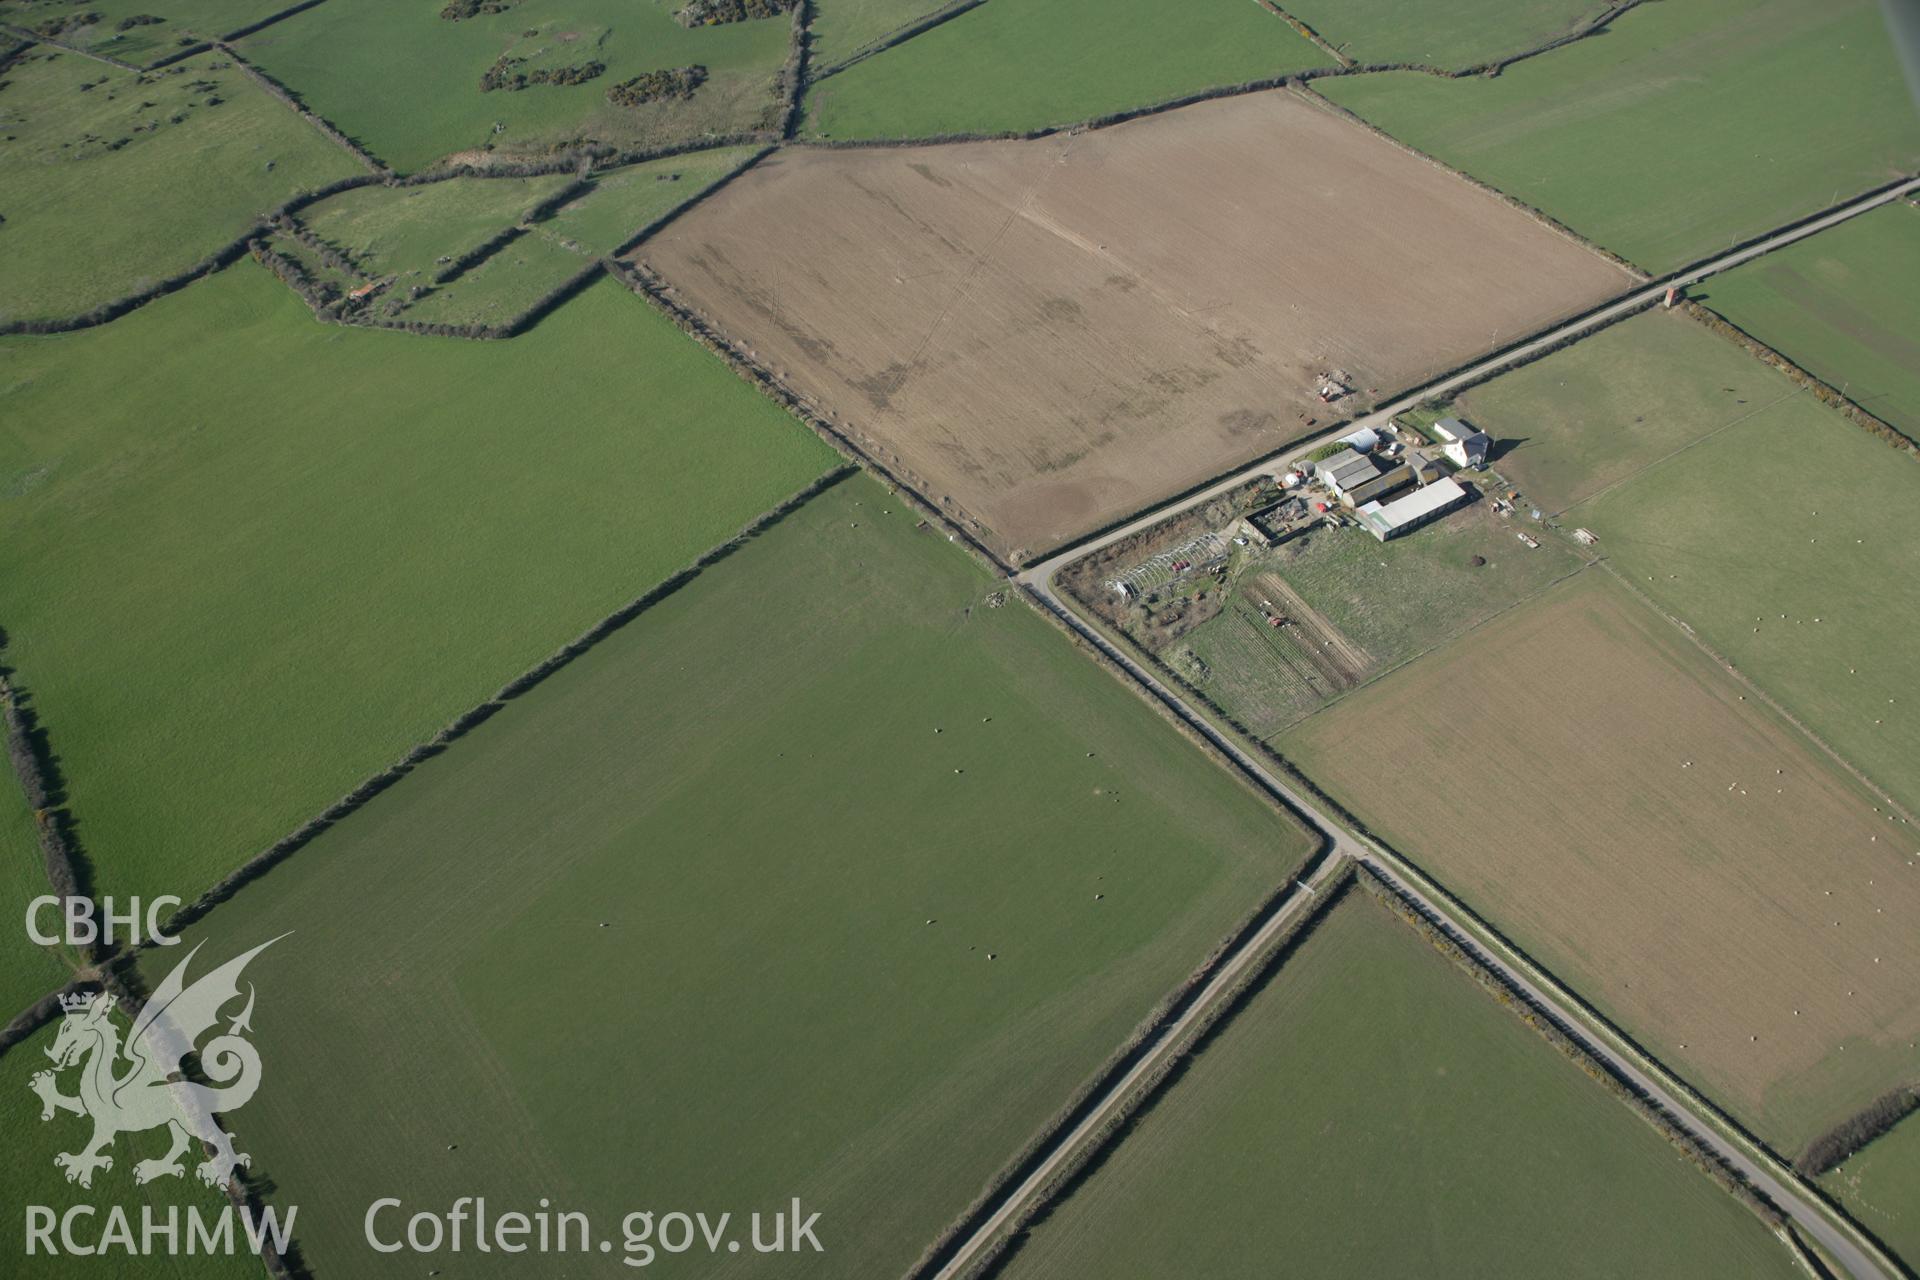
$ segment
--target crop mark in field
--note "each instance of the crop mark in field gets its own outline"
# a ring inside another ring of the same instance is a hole
[[[909,368],[917,367],[926,350],[954,310],[969,298],[976,280],[994,250],[1003,240],[1016,221],[1027,216],[1029,208],[1046,182],[1051,171],[1044,169],[1030,186],[1019,205],[1010,210],[991,239],[974,253],[952,296],[936,315],[926,335],[906,362]],[[927,177],[925,165],[910,165],[910,169]],[[1060,158],[1063,164],[1071,148],[1070,142]]]
[[[759,352],[807,399],[852,418],[973,519],[1001,553],[1049,548],[1281,445],[1327,410],[1314,393],[1315,374],[1343,366],[1365,387],[1398,387],[1457,366],[1495,334],[1529,330],[1615,294],[1632,275],[1464,180],[1289,91],[1200,104],[1073,136],[905,148],[797,149],[744,175],[649,242],[645,264],[715,326]],[[780,266],[807,261],[819,286],[781,299],[780,322],[829,337],[841,356],[815,360],[753,304]],[[884,379],[885,411],[871,417],[863,380],[898,365],[909,373]],[[1170,388],[1159,375],[1175,370],[1207,373]],[[1354,218],[1356,206],[1382,211],[1380,218]],[[1329,152],[1348,158],[1328,173]]]

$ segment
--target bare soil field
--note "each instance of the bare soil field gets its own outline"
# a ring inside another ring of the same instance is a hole
[[[1311,419],[1331,420],[1612,295],[1631,283],[1625,270],[1453,174],[1287,90],[1209,102],[1103,129],[1036,140],[857,150],[789,150],[771,158],[655,237],[636,256],[688,306],[739,342],[932,496],[976,523],[986,543],[1015,561],[1032,557],[1304,434]],[[1314,396],[1315,379],[1336,368],[1349,374],[1356,394],[1331,410]]]
[[[1306,720],[1279,744],[1304,770],[1693,1083],[1782,1150],[1796,1153],[1811,1136],[1912,1075],[1920,1026],[1920,877],[1914,831],[1876,812],[1871,800],[1664,621],[1595,569]],[[1389,768],[1405,785],[1379,784]]]

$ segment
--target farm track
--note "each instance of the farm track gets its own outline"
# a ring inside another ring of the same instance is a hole
[[[1053,591],[1052,576],[1063,565],[1270,470],[1276,460],[1362,426],[1382,424],[1427,398],[1447,393],[1534,358],[1657,302],[1667,286],[1694,284],[1920,190],[1918,177],[1872,192],[1723,255],[1651,282],[1596,310],[1413,391],[1357,420],[1342,423],[1184,496],[1174,498],[1011,576],[1032,600],[1116,664],[1134,684],[1225,755],[1254,782],[1324,836],[1328,843],[1319,863],[1229,955],[1179,1019],[1167,1027],[1130,1073],[1112,1087],[1070,1132],[1060,1136],[1027,1179],[1007,1193],[992,1217],[954,1249],[933,1280],[956,1278],[996,1231],[1015,1219],[1035,1191],[1126,1100],[1132,1087],[1168,1053],[1178,1051],[1182,1034],[1231,991],[1264,946],[1300,914],[1346,856],[1365,863],[1452,933],[1457,942],[1584,1042],[1588,1048],[1784,1210],[1858,1280],[1899,1275],[1867,1238],[1823,1208],[1823,1202],[1796,1181],[1779,1161],[1743,1136],[1701,1119],[1685,1101],[1693,1094],[1602,1023],[1595,1027],[1577,998],[1501,942],[1482,947],[1478,930],[1462,924],[1449,898],[1420,872],[1348,828],[1249,753],[1170,688],[1078,617]],[[1502,60],[1503,66],[1600,30],[1639,1],[1626,0],[1578,34]],[[150,70],[2,25],[5,32],[132,71]],[[324,2],[307,0],[222,39],[236,38]],[[844,439],[834,443],[896,485],[898,481]],[[796,76],[786,133],[790,141],[805,76]],[[951,529],[951,519],[922,498],[919,505]],[[693,151],[731,144],[727,141],[678,148]],[[1361,66],[1347,69],[1353,75],[1388,69]]]
[[[1082,619],[1055,594],[1048,575],[1034,569],[1015,578],[1030,599],[1119,667],[1149,698],[1165,707],[1236,765],[1254,783],[1322,835],[1328,844],[1319,864],[1223,964],[1179,1020],[1164,1030],[1133,1070],[1099,1099],[1070,1131],[1060,1136],[1032,1170],[948,1257],[930,1280],[960,1280],[976,1257],[1025,1212],[1051,1179],[1077,1155],[1078,1147],[1130,1104],[1132,1088],[1181,1049],[1182,1034],[1234,989],[1234,982],[1278,933],[1302,911],[1345,856],[1371,868],[1451,935],[1452,940],[1557,1024],[1654,1106],[1672,1116],[1682,1129],[1778,1207],[1843,1265],[1853,1280],[1894,1280],[1900,1273],[1852,1224],[1838,1218],[1773,1156],[1734,1129],[1698,1115],[1693,1092],[1610,1027],[1592,1018],[1577,997],[1495,937],[1489,945],[1438,886],[1395,854],[1349,828],[1292,783],[1249,753],[1166,684]]]
[[[1262,761],[1068,606],[1053,588],[1053,575],[1066,564],[1241,485],[1273,468],[1272,456],[1101,533],[1012,576],[1028,598],[1110,661],[1143,693],[1207,741],[1255,784],[1323,836],[1327,846],[1320,863],[1221,966],[1179,1020],[1164,1030],[1129,1074],[1103,1094],[1074,1127],[1056,1138],[1022,1181],[951,1250],[929,1280],[957,1280],[1033,1203],[1086,1142],[1130,1103],[1133,1087],[1180,1049],[1182,1033],[1224,998],[1264,945],[1299,914],[1344,855],[1371,867],[1452,935],[1455,941],[1580,1042],[1654,1106],[1670,1114],[1688,1134],[1781,1209],[1857,1280],[1892,1280],[1901,1273],[1867,1237],[1800,1182],[1780,1159],[1717,1114],[1694,1091],[1588,1010],[1581,999],[1497,937],[1465,922],[1461,908],[1420,871],[1349,827]],[[1657,302],[1669,287],[1690,285],[1920,190],[1920,177],[1895,184],[1630,292],[1618,300],[1405,394],[1377,411],[1297,443],[1280,456],[1296,454],[1361,427],[1385,425],[1397,414],[1547,352]]]

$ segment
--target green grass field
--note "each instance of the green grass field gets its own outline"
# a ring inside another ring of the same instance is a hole
[[[301,1204],[302,1245],[319,1273],[414,1276],[420,1259],[375,1258],[361,1243],[361,1214],[373,1194],[432,1204],[472,1192],[503,1205],[545,1195],[608,1219],[636,1207],[765,1210],[796,1195],[821,1213],[826,1255],[761,1259],[733,1274],[896,1276],[1230,929],[1291,874],[1308,848],[1303,833],[1200,753],[1017,600],[995,607],[999,583],[864,476],[841,482],[644,614],[190,930],[220,952],[296,928],[248,971],[260,988],[259,1046],[280,1074],[240,1125],[284,1200]],[[462,1274],[508,1274],[480,1258],[466,1258]]]
[[[751,146],[722,148],[676,156],[609,171],[595,177],[591,189],[559,210],[537,228],[542,234],[585,253],[597,255],[612,253],[643,228],[740,168],[759,149]]]
[[[1904,202],[1869,214],[1708,282],[1707,305],[1908,435],[1920,435],[1920,284],[1920,210]]]
[[[373,304],[375,315],[426,324],[508,324],[599,257],[614,251],[637,231],[734,171],[756,152],[753,147],[729,147],[623,167],[594,178],[589,188],[451,282],[434,285],[433,276],[451,259],[514,226],[575,181],[569,174],[531,178],[461,178],[409,187],[364,187],[332,197],[301,214],[308,227],[386,285]],[[316,276],[334,276],[307,248],[282,237],[275,250],[303,261]],[[360,280],[340,277],[341,289],[357,286]]]
[[[1920,464],[1860,430],[1732,343],[1679,316],[1652,315],[1627,322],[1471,392],[1466,402],[1475,421],[1497,438],[1526,441],[1498,465],[1550,509],[1571,501],[1564,521],[1600,534],[1599,547],[1634,585],[1696,629],[1700,636],[1909,809],[1920,808],[1920,661],[1910,626],[1920,611]]]
[[[1675,1152],[1661,1136],[1379,906],[1356,894],[1334,910],[1076,1190],[1031,1232],[1000,1274],[1010,1280],[1153,1275],[1371,1277],[1377,1276],[1790,1278],[1799,1274],[1789,1254],[1750,1212]]]
[[[409,187],[374,186],[343,192],[301,212],[301,220],[321,238],[346,251],[372,275],[409,277],[430,278],[442,258],[455,256],[490,239],[495,234],[518,223],[533,209],[572,183],[571,175],[551,175],[532,178],[461,178]]]
[[[68,0],[0,0],[0,21],[38,32],[49,22],[64,28],[57,36],[64,43],[136,64],[146,65],[185,45],[221,37],[288,7],[294,0],[93,0],[77,5]],[[129,19],[160,19],[156,21],[133,21]]]
[[[1920,167],[1920,129],[1876,5],[1871,0],[1696,0],[1639,6],[1606,33],[1514,66],[1495,78],[1447,80],[1412,72],[1322,80],[1315,87],[1387,132],[1532,205],[1651,272],[1670,270]]]
[[[1157,0],[995,0],[819,83],[809,93],[811,127],[818,135],[836,138],[913,137],[955,132],[1021,131],[1076,121],[1174,98],[1211,87],[1273,77],[1329,62],[1322,53],[1276,16],[1248,0],[1195,0],[1176,18]]]
[[[242,234],[264,213],[298,193],[364,171],[360,164],[217,56],[201,55],[149,76],[138,76],[71,53],[50,53],[42,49],[12,63],[0,88],[0,173],[0,321],[73,316],[187,269]]]
[[[60,1215],[76,1205],[95,1206],[95,1214],[75,1218],[76,1237],[84,1244],[98,1243],[112,1205],[125,1209],[138,1242],[143,1207],[150,1206],[163,1224],[169,1209],[197,1206],[210,1225],[226,1200],[188,1175],[181,1179],[159,1179],[144,1186],[135,1183],[131,1169],[137,1160],[164,1154],[168,1137],[153,1131],[118,1138],[112,1169],[96,1173],[91,1190],[67,1182],[52,1160],[57,1153],[78,1151],[92,1130],[88,1122],[64,1112],[43,1123],[40,1100],[28,1089],[31,1076],[51,1066],[45,1054],[56,1033],[51,1025],[0,1056],[0,1140],[10,1157],[0,1164],[0,1202],[8,1206],[0,1242],[8,1260],[7,1273],[25,1280],[267,1280],[264,1266],[250,1254],[174,1256],[161,1247],[149,1256],[131,1256],[119,1247],[95,1256],[26,1254],[26,1205],[45,1206]],[[58,1078],[62,1094],[76,1094],[76,1072],[68,1070]],[[181,1216],[182,1250],[187,1225]],[[236,1239],[242,1238],[240,1222],[235,1222]]]
[[[1598,0],[1460,0],[1445,6],[1410,6],[1395,0],[1290,0],[1285,7],[1343,53],[1361,64],[1412,63],[1446,69],[1460,69],[1533,48],[1573,29],[1609,7]]]
[[[539,234],[523,235],[453,281],[435,288],[430,294],[406,306],[399,318],[424,323],[505,325],[529,310],[536,302],[592,264],[591,259]]]
[[[814,5],[814,16],[809,27],[811,38],[810,62],[817,68],[829,66],[857,52],[866,45],[886,37],[917,20],[944,7],[947,0],[822,0]]]
[[[585,137],[623,147],[640,147],[764,127],[777,107],[773,80],[788,54],[791,26],[784,17],[687,30],[671,18],[680,0],[570,0],[563,6],[505,10],[456,22],[441,19],[433,2],[396,6],[388,0],[331,0],[244,40],[241,51],[300,94],[311,107],[399,171],[417,171],[448,155],[490,147],[503,155],[536,153],[553,144]],[[605,62],[605,73],[584,83],[481,93],[480,78],[508,50],[534,64]],[[692,65],[706,66],[710,78],[687,100],[621,108],[606,101],[608,88],[645,72]]]
[[[834,454],[623,288],[603,281],[512,342],[484,343],[323,325],[262,269],[248,261],[100,329],[59,338],[6,340],[0,404],[0,581],[10,653],[55,740],[102,892],[192,896],[509,679],[832,466]]]
[[[1892,451],[1807,398],[1798,396],[1569,513],[1568,520],[1589,526],[1602,537],[1601,546],[1636,586],[1694,627],[1703,638],[1911,811],[1920,805],[1920,647],[1913,643],[1912,624],[1920,609],[1920,462]]]
[[[1710,434],[1746,420],[1785,397],[1800,396],[1797,388],[1720,336],[1682,314],[1654,312],[1615,324],[1566,348],[1466,392],[1457,403],[1458,412],[1495,438],[1498,471],[1519,487],[1528,503],[1555,514],[1602,490],[1625,481]]]
[[[51,891],[38,843],[34,819],[18,784],[10,777],[0,776],[0,907],[6,923],[0,934],[0,1026],[70,979],[72,971],[60,950],[37,946],[27,936],[23,921],[29,901]],[[41,919],[42,929],[58,930],[57,912],[47,912]]]
[[[1821,1185],[1911,1268],[1920,1267],[1920,1124],[1911,1116],[1837,1168],[1819,1179]]]

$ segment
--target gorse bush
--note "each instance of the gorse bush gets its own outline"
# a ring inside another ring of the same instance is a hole
[[[676,20],[688,27],[716,25],[782,16],[798,7],[799,0],[694,0],[675,13]]]
[[[607,94],[608,101],[619,106],[637,107],[652,102],[671,99],[688,99],[707,78],[707,70],[702,64],[685,67],[647,72],[612,87]]]
[[[482,93],[500,90],[512,92],[543,84],[562,86],[584,83],[601,75],[606,69],[606,64],[597,60],[578,65],[553,68],[540,68],[529,71],[518,70],[527,60],[503,55],[483,73],[480,83]]]
[[[513,7],[519,0],[450,0],[440,11],[440,18],[452,21],[458,21],[485,14],[494,14],[505,12]]]

